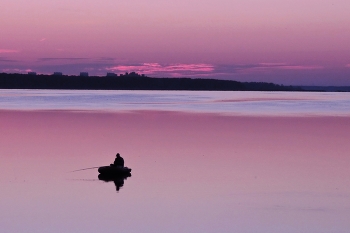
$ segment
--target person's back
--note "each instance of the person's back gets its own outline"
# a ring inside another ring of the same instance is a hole
[[[124,167],[124,159],[119,155],[121,154],[117,153],[114,163],[115,166],[120,166]]]

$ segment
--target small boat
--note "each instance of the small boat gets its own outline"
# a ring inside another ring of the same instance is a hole
[[[102,181],[109,182],[113,181],[114,182],[122,180],[126,180],[127,178],[131,177],[131,174],[129,173],[130,174],[114,175],[100,174],[98,175],[98,179]]]
[[[127,167],[117,166],[103,166],[98,168],[98,172],[102,175],[112,176],[119,175],[130,175],[131,173],[131,169]]]

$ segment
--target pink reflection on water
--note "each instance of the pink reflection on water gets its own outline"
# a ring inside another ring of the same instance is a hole
[[[0,111],[0,151],[2,175],[0,181],[4,188],[1,192],[0,203],[3,207],[0,216],[8,221],[0,223],[7,229],[18,229],[27,222],[32,229],[45,229],[37,225],[40,218],[45,220],[46,224],[52,224],[60,229],[75,229],[86,230],[94,224],[105,230],[115,229],[118,223],[112,220],[116,218],[123,219],[119,229],[126,231],[139,231],[148,226],[149,231],[179,230],[190,229],[198,233],[204,228],[212,230],[250,232],[259,227],[259,232],[277,232],[278,224],[287,225],[293,230],[317,232],[321,229],[332,229],[336,225],[341,232],[350,226],[344,217],[349,215],[350,204],[347,197],[350,193],[349,169],[350,161],[348,154],[350,146],[347,142],[350,135],[350,118],[342,117],[245,117],[149,111],[142,111],[127,113],[100,113],[57,111],[32,112],[10,111]],[[133,169],[132,175],[117,195],[113,184],[97,181],[97,170],[75,173],[68,172],[76,169],[109,164],[114,158],[116,152],[120,152],[129,167]],[[58,216],[50,215],[54,210]],[[330,218],[333,223],[326,223]]]

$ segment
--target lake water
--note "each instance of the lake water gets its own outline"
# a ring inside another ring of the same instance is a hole
[[[211,113],[231,115],[282,116],[303,116],[307,115],[312,116],[350,116],[350,93],[294,92],[242,92],[176,91],[90,91],[74,90],[1,90],[0,95],[0,109],[13,110],[56,110],[109,111],[116,112],[141,110],[164,111],[176,111],[198,113]]]
[[[0,90],[0,220],[1,232],[260,232],[264,233],[315,232],[348,232],[350,228],[350,95],[345,93],[253,92],[179,92],[157,91],[68,91],[46,90]],[[126,166],[132,168],[132,176],[123,181],[105,182],[98,179],[97,169],[70,172],[79,169],[107,165],[113,161],[118,151],[124,157]]]

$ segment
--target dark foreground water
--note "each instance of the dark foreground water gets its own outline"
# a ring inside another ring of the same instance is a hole
[[[119,94],[128,94],[135,100],[111,101],[106,104],[102,101],[92,102],[95,92],[87,93],[85,100],[62,101],[62,93],[48,91],[32,93],[28,96],[50,99],[40,103],[21,99],[30,92],[15,92],[2,91],[0,95],[8,100],[0,103],[0,220],[1,232],[240,232],[318,232],[348,232],[350,212],[350,145],[348,141],[350,134],[350,118],[346,108],[340,107],[350,99],[345,94],[324,96],[311,93],[301,96],[297,93],[288,93],[272,98],[263,97],[268,93],[248,93],[245,98],[242,93],[182,93],[162,92],[160,97],[151,92],[110,92],[98,94],[113,95],[117,100]],[[132,168],[132,177],[114,182],[99,181],[97,169],[74,172],[69,172],[77,169],[105,165],[112,162],[117,151],[124,157],[127,166]],[[326,104],[318,110],[307,108],[290,109],[286,106],[319,106],[320,101]],[[242,113],[236,112],[236,103],[241,103]],[[156,99],[142,102],[141,95]],[[59,99],[53,102],[48,96],[56,95]],[[259,101],[263,102],[260,109]]]

